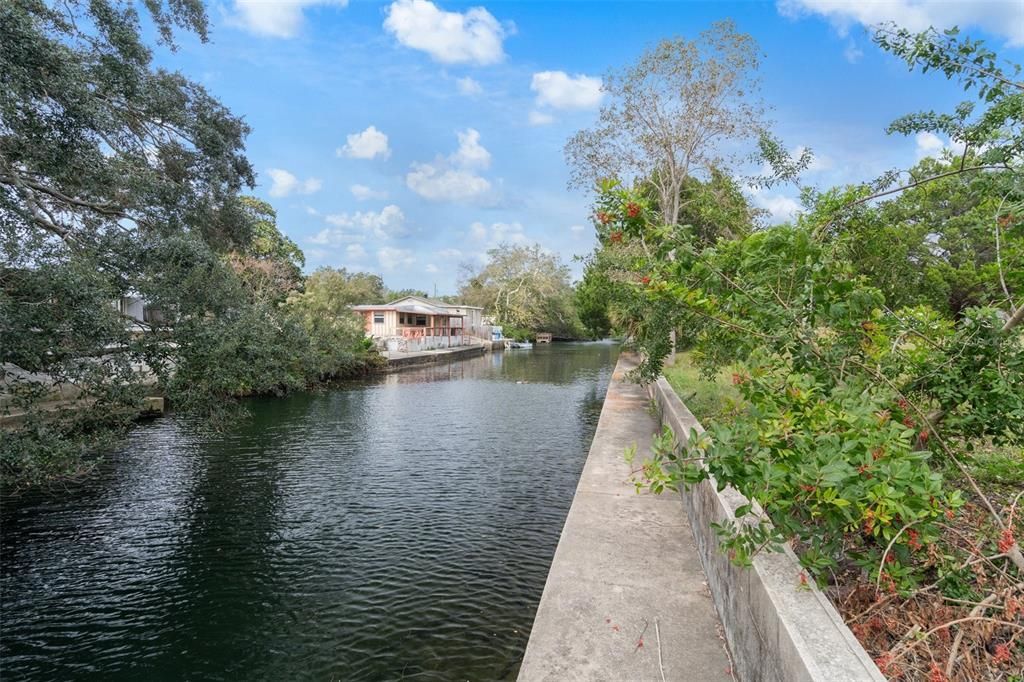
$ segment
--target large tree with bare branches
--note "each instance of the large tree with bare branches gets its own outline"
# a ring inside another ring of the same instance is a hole
[[[663,40],[640,56],[634,64],[606,75],[602,86],[610,101],[602,107],[596,127],[575,133],[564,149],[571,171],[571,186],[591,187],[602,178],[649,180],[656,189],[659,209],[666,224],[677,224],[685,200],[683,190],[688,178],[708,179],[713,171],[729,170],[764,129],[764,108],[758,94],[759,48],[751,36],[737,31],[732,21],[717,22],[693,40],[677,38]]]

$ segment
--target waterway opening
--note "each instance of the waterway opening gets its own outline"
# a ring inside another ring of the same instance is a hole
[[[136,428],[122,449],[106,457],[97,474],[59,496],[25,495],[2,503],[2,617],[0,660],[5,679],[327,679],[514,680],[554,551],[594,432],[618,348],[606,343],[539,346],[377,377],[325,392],[251,401],[252,417],[224,434],[206,435],[171,417]]]

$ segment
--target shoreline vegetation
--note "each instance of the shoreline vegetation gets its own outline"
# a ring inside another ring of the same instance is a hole
[[[891,122],[888,134],[935,138],[943,149],[906,167],[842,186],[820,187],[802,181],[815,155],[775,137],[758,75],[764,54],[753,38],[725,19],[696,36],[666,38],[604,77],[598,117],[564,145],[571,186],[593,192],[594,250],[582,260],[583,277],[575,284],[560,257],[536,244],[504,243],[462,266],[453,300],[481,307],[513,337],[548,331],[558,337],[628,337],[643,358],[635,378],[652,381],[674,348],[689,352],[667,375],[686,402],[708,419],[706,434],[680,449],[656,446],[642,466],[643,480],[653,491],[694,484],[711,474],[760,504],[773,523],[737,521],[721,529],[721,550],[738,564],[790,541],[807,575],[829,592],[883,673],[893,680],[1020,680],[1024,664],[1024,137],[1024,88],[1019,67],[956,29],[913,32],[888,23],[872,28],[873,44],[914,73],[961,86],[967,100],[948,111],[914,111]],[[287,394],[363,371],[373,363],[373,344],[350,307],[423,291],[389,292],[380,276],[327,267],[307,273],[303,251],[279,227],[273,205],[252,196],[257,177],[244,149],[250,126],[200,84],[156,66],[134,3],[42,0],[0,3],[0,356],[9,408],[26,413],[18,428],[0,431],[0,472],[4,489],[39,487],[87,473],[89,458],[116,443],[152,379],[178,410],[214,430],[238,416],[241,396]],[[159,47],[174,47],[176,35],[208,40],[206,11],[199,0],[155,0],[143,3]],[[800,197],[800,210],[780,224],[754,205],[750,192],[788,186]],[[70,385],[90,409],[53,415],[44,408],[49,394]],[[146,302],[150,313],[131,320],[117,304],[132,296]]]
[[[936,628],[944,629],[945,622],[979,617],[981,601],[971,597],[973,591],[966,582],[959,583],[957,597],[945,597],[935,589],[888,592],[879,599],[877,585],[853,565],[848,565],[824,585],[824,592],[850,627],[854,634],[872,657],[885,663],[892,647],[901,644],[903,632],[929,632]],[[709,379],[694,362],[691,352],[675,355],[675,361],[664,367],[663,374],[677,394],[705,428],[727,427],[736,415],[748,408],[732,380],[733,373],[725,368]],[[964,462],[986,497],[1007,512],[1020,505],[1020,491],[1024,490],[1024,453],[1016,446],[995,446],[988,442],[974,443],[971,457]],[[943,528],[941,541],[944,546],[957,548],[962,556],[969,557],[964,563],[981,560],[982,556],[970,538],[996,536],[981,498],[968,495],[965,505]],[[1014,586],[1009,576],[985,573],[982,581],[993,594],[1007,594],[1011,605],[1006,614],[1010,622],[1019,619],[1021,605],[1014,596]],[[991,649],[992,629],[957,637],[958,649]],[[954,637],[941,635],[928,646],[933,656],[946,659],[953,654]],[[964,489],[970,488],[961,472],[954,465],[946,465],[942,474],[948,483]],[[944,582],[970,580],[964,575],[943,578],[940,571],[930,571],[929,576],[937,586]],[[810,547],[795,542],[794,549],[800,557]],[[1015,665],[1012,650],[1008,662]]]
[[[828,188],[802,184],[801,176],[814,160],[810,149],[789,147],[772,134],[759,93],[759,50],[751,37],[724,20],[694,39],[666,39],[603,81],[607,99],[593,128],[579,131],[565,146],[575,183],[597,187],[593,218],[599,244],[588,258],[579,291],[582,318],[628,333],[642,358],[634,378],[649,382],[663,372],[707,428],[681,444],[657,438],[637,472],[637,485],[655,492],[693,485],[712,477],[758,503],[767,516],[751,516],[752,506],[738,508],[735,519],[717,528],[721,551],[738,566],[748,566],[755,554],[793,545],[807,580],[827,591],[882,673],[891,680],[1019,680],[1024,666],[1024,284],[1024,81],[989,48],[952,30],[911,32],[890,24],[875,27],[873,42],[916,72],[950,79],[972,98],[951,112],[921,111],[892,122],[889,133],[941,135],[963,146],[860,183]],[[791,183],[800,192],[801,210],[788,222],[769,225],[741,189],[743,183],[763,189]],[[722,151],[744,147],[761,160],[755,177],[742,179],[750,163]],[[675,349],[685,351],[676,367],[662,366]]]
[[[0,431],[0,484],[6,489],[48,485],[83,474],[89,457],[110,447],[129,426],[139,403],[154,387],[179,411],[215,429],[237,417],[240,397],[287,394],[367,371],[379,362],[352,305],[381,303],[422,290],[387,290],[380,275],[326,267],[305,273],[305,254],[280,228],[274,206],[251,195],[257,176],[244,151],[249,126],[201,85],[155,65],[140,13],[157,28],[156,45],[173,48],[177,37],[207,41],[207,18],[202,3],[155,1],[137,9],[130,3],[18,2],[0,4],[0,265],[0,364],[3,368],[3,410],[19,412],[18,426]],[[480,307],[517,333],[552,332],[560,336],[582,336],[567,266],[538,246],[499,244],[488,252],[486,262],[463,266],[455,300]],[[52,393],[66,388],[87,409],[52,411]],[[141,315],[127,315],[126,299],[145,303]]]

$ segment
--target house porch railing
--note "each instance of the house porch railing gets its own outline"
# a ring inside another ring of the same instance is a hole
[[[454,327],[404,327],[399,329],[400,335],[404,338],[446,337],[452,337],[461,336],[463,331],[462,328]]]

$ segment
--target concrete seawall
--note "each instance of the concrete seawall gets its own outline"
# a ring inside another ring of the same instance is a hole
[[[454,347],[456,348],[404,353],[394,353],[388,356],[387,360],[386,371],[397,371],[411,367],[447,362],[475,357],[485,354],[490,349],[485,345],[481,345]]]
[[[722,551],[711,524],[731,519],[747,499],[729,487],[719,492],[713,479],[687,490],[659,495],[635,491],[623,453],[635,444],[638,463],[648,455],[652,435],[668,425],[683,443],[692,429],[704,430],[663,377],[646,388],[625,381],[625,374],[637,365],[634,357],[622,355],[610,383],[595,436],[554,557],[519,674],[520,682],[583,680],[683,682],[713,680],[753,682],[885,682],[882,675],[825,596],[812,585],[802,586],[800,565],[792,551],[757,554],[751,568],[734,567]]]
[[[623,458],[627,447],[635,445],[641,460],[657,427],[645,389],[625,381],[625,374],[636,365],[635,359],[622,354],[613,374],[594,438],[551,567],[519,675],[520,682],[580,680],[638,681],[681,680],[731,680],[730,661],[719,636],[717,619],[683,506],[677,494],[639,494],[629,480],[630,468]]]
[[[735,510],[749,501],[731,486],[719,491],[713,478],[679,493],[687,511],[711,592],[728,641],[738,679],[742,681],[800,682],[884,682],[884,677],[828,600],[813,584],[801,587],[801,567],[791,549],[776,553],[763,552],[755,556],[751,568],[736,567],[720,550],[718,539],[710,524],[735,519]],[[692,429],[703,433],[703,428],[663,377],[649,386],[651,396],[657,404],[662,423],[672,429],[678,442],[685,443]],[[754,502],[754,513],[760,515],[763,510]]]

